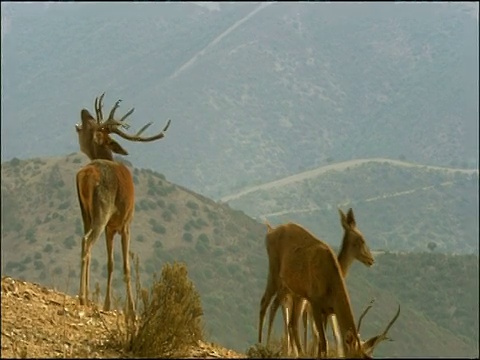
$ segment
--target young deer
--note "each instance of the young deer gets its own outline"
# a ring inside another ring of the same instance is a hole
[[[84,235],[82,239],[81,264],[81,272],[79,298],[81,304],[86,305],[88,300],[91,249],[103,231],[105,231],[108,259],[108,273],[107,288],[104,305],[104,310],[109,311],[111,304],[111,287],[113,267],[113,238],[116,233],[120,233],[122,246],[124,278],[126,285],[128,310],[134,313],[134,305],[130,282],[129,250],[130,234],[130,225],[134,212],[134,185],[131,173],[125,165],[113,160],[113,152],[123,155],[128,155],[127,151],[109,136],[113,133],[127,140],[147,142],[163,138],[170,124],[170,119],[163,130],[156,135],[149,137],[140,137],[140,135],[151,123],[146,124],[136,135],[131,135],[121,131],[120,127],[128,127],[124,120],[135,110],[132,109],[118,121],[114,119],[115,110],[119,107],[120,99],[116,102],[107,119],[103,122],[102,106],[103,94],[95,100],[96,119],[85,109],[81,109],[81,124],[75,124],[81,151],[87,155],[91,162],[78,171],[76,178],[77,193],[80,205],[84,228]]]
[[[367,245],[363,235],[357,228],[353,210],[350,208],[346,215],[339,209],[341,224],[344,230],[344,234],[340,251],[338,255],[338,260],[344,277],[347,275],[349,268],[354,260],[358,260],[367,266],[373,265],[374,261],[373,257]],[[304,335],[304,344],[307,345],[307,314],[311,314],[310,305],[303,299],[293,298],[288,295],[286,299],[282,299],[276,295],[270,309],[268,328],[267,343],[269,343],[273,321],[277,310],[284,300],[286,304],[290,303],[292,307],[297,307],[296,315],[303,313]],[[276,242],[276,237],[283,236],[288,238],[288,243],[293,246],[299,245],[296,235],[304,236],[304,233],[299,225],[289,223],[278,227],[274,229],[267,223],[267,242]],[[287,348],[290,349],[290,340],[287,329],[290,321],[298,321],[298,319],[292,318],[288,319],[288,312],[285,306],[283,307],[284,319],[284,326],[287,338]],[[312,323],[312,331],[316,335],[317,341],[324,341],[326,346],[326,338],[323,331],[323,339],[318,338],[322,333],[318,331]],[[319,241],[312,237],[305,236],[301,243],[308,243],[313,244]],[[260,316],[260,342],[264,315],[267,308],[261,309]],[[269,286],[267,283],[267,289],[264,296],[265,300],[262,299],[262,306],[268,306],[268,292]],[[278,261],[279,259],[269,257],[269,261]],[[327,317],[325,317],[324,326],[326,326]],[[335,339],[337,339],[337,335],[334,331]],[[278,265],[272,266],[278,268]]]

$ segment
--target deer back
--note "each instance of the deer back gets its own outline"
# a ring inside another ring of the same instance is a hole
[[[77,185],[79,201],[81,205],[82,213],[86,214],[88,219],[92,221],[98,221],[96,214],[99,213],[99,205],[101,208],[101,214],[109,218],[108,225],[120,231],[125,224],[129,223],[133,216],[134,208],[134,190],[133,179],[130,170],[123,164],[107,160],[99,159],[91,162],[82,168],[77,174]]]

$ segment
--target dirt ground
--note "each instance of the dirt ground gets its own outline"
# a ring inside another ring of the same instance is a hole
[[[130,358],[135,356],[123,350],[119,344],[112,340],[112,334],[119,334],[123,329],[123,315],[116,311],[105,312],[94,307],[80,306],[78,300],[66,294],[49,289],[40,285],[2,276],[1,299],[1,358],[52,358],[59,357],[70,358],[74,357],[91,358]],[[185,358],[242,358],[246,356],[210,343],[199,342],[197,346],[192,348],[185,354]]]

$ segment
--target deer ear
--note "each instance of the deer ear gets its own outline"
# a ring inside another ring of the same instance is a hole
[[[352,208],[350,208],[347,214],[347,223],[351,226],[355,226],[356,224],[355,218],[354,215]]]
[[[350,228],[349,221],[348,223],[347,217],[340,208],[339,210],[338,208],[339,215],[340,213],[340,218],[342,227],[346,230]]]
[[[84,109],[82,109],[81,112],[81,117],[82,123],[86,123],[84,122],[91,120],[95,120],[89,112],[88,110]]]
[[[114,140],[110,138],[110,141],[108,145],[110,149],[114,152],[118,154],[124,155],[128,155],[128,153],[119,143]]]

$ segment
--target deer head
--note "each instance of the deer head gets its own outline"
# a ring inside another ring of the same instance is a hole
[[[370,267],[374,264],[374,259],[362,233],[357,227],[354,215],[352,208],[350,208],[346,216],[341,209],[338,209],[340,216],[341,224],[345,231],[341,252],[347,252],[346,256],[350,258],[355,259]]]
[[[96,120],[87,109],[81,109],[81,124],[76,124],[76,129],[78,136],[81,151],[87,155],[91,160],[98,159],[104,159],[113,160],[113,152],[122,155],[128,155],[128,152],[116,141],[109,135],[113,133],[129,141],[148,142],[163,138],[165,132],[171,123],[169,119],[163,130],[159,133],[150,137],[140,137],[141,133],[149,127],[152,123],[148,123],[144,126],[134,135],[127,134],[120,129],[121,127],[128,129],[129,125],[124,120],[134,112],[133,108],[129,111],[119,120],[114,119],[115,110],[119,107],[121,100],[117,101],[111,110],[107,119],[103,121],[102,102],[104,96],[104,92],[100,97],[95,99],[95,104]]]
[[[387,340],[392,341],[387,335],[388,331],[398,318],[400,314],[400,304],[397,311],[395,315],[389,323],[386,328],[382,333],[371,338],[366,341],[362,342],[362,349],[364,353],[368,356],[373,356],[373,352],[378,345],[383,341]],[[369,305],[362,313],[359,318],[357,329],[357,334],[359,334],[361,323],[363,318],[372,306],[373,300],[372,300]]]

